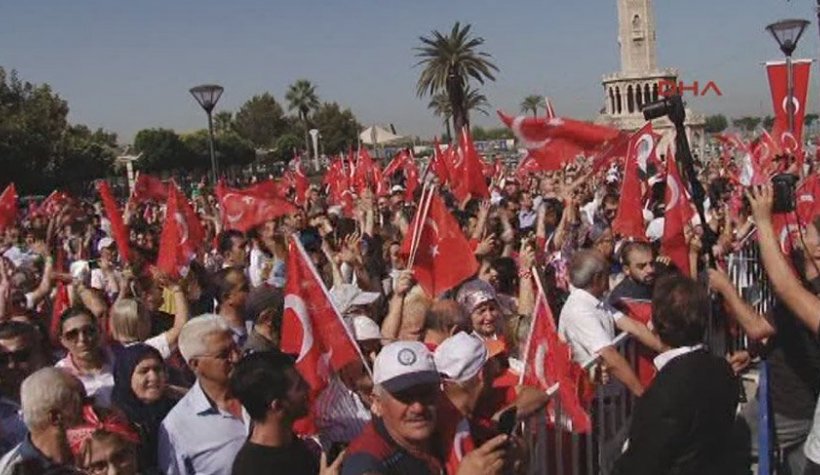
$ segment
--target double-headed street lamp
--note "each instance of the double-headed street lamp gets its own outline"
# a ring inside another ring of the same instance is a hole
[[[793,67],[791,58],[801,36],[810,22],[802,19],[786,19],[769,25],[765,28],[774,38],[777,42],[780,49],[786,57],[787,79],[787,102],[786,107],[788,118],[788,122],[789,132],[794,135],[795,117],[794,90]]]
[[[212,173],[212,183],[216,184],[218,176],[218,169],[215,155],[214,144],[214,136],[212,116],[212,112],[223,92],[224,88],[218,85],[212,84],[207,84],[191,88],[190,92],[194,97],[202,108],[206,111],[208,119],[209,141],[209,145]]]

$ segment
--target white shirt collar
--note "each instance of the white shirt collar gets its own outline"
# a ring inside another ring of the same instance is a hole
[[[661,371],[663,367],[675,358],[703,348],[703,344],[700,344],[692,346],[684,346],[668,350],[656,356],[653,360],[653,362],[658,371]]]

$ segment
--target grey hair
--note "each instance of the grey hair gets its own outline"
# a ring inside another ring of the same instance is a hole
[[[569,264],[569,271],[570,283],[575,287],[581,289],[588,289],[596,277],[607,271],[607,262],[600,253],[594,250],[579,250],[574,253]]]
[[[204,354],[208,351],[204,338],[213,333],[228,331],[231,330],[221,316],[214,314],[203,314],[186,322],[180,333],[178,341],[178,348],[187,364],[191,359]]]
[[[70,419],[77,419],[85,395],[82,384],[74,377],[62,370],[52,367],[47,367],[39,370],[28,376],[21,384],[20,395],[24,422],[30,432],[40,431],[48,427],[50,423],[52,411],[59,411],[64,414],[71,410],[78,411]]]

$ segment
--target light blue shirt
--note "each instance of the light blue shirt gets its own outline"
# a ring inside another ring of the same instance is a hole
[[[230,475],[234,458],[244,443],[249,433],[249,418],[240,419],[217,408],[205,394],[198,381],[170,412],[163,421],[159,430],[158,451],[158,461],[161,472],[172,475]]]

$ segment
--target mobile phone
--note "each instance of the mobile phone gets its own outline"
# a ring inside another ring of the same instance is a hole
[[[500,414],[498,422],[496,428],[498,432],[508,435],[512,434],[517,424],[517,408],[514,406],[509,408]]]

